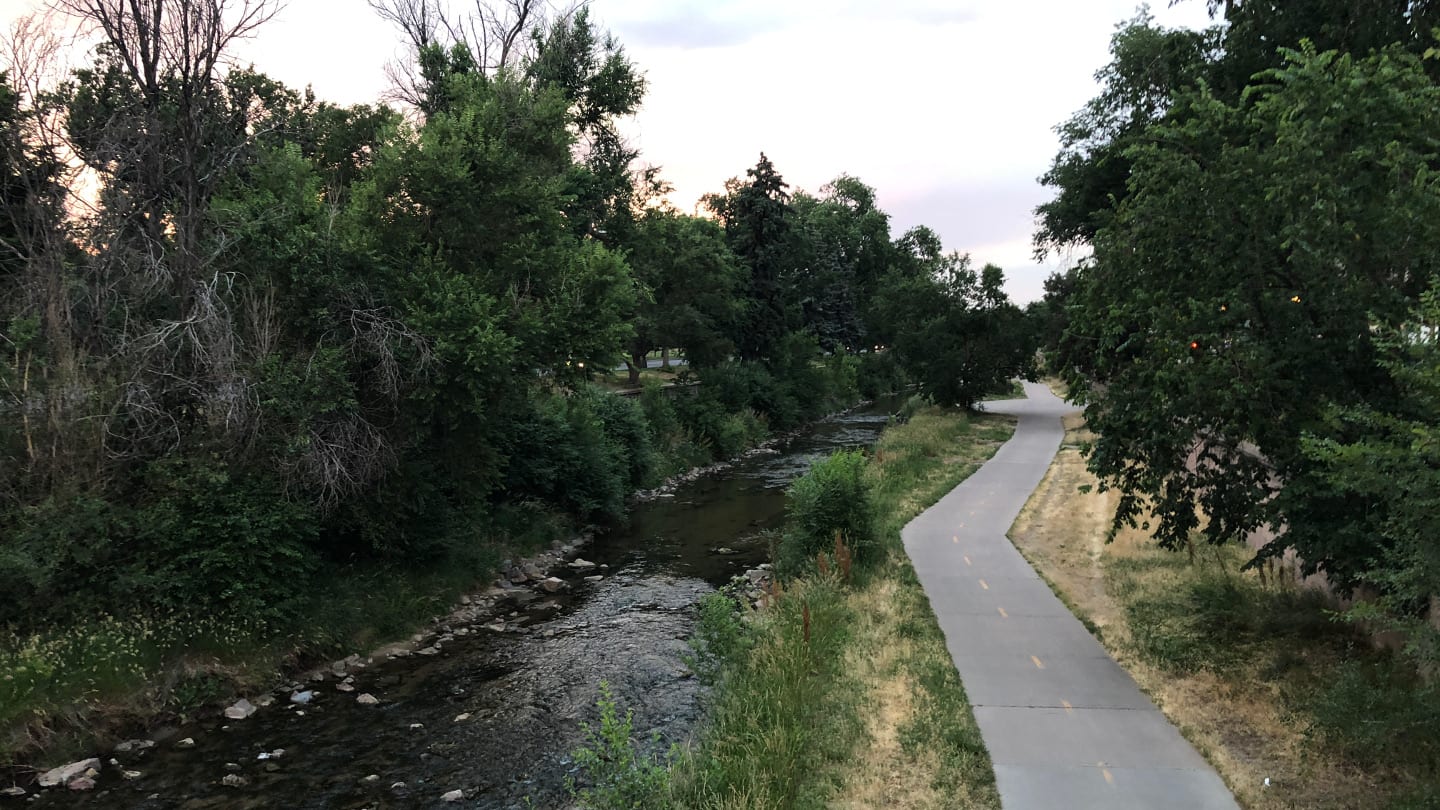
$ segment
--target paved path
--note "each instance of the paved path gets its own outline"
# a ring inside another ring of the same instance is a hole
[[[1237,809],[1236,802],[1218,776],[1052,592],[1007,539],[1007,532],[1051,462],[1064,435],[1059,416],[1073,410],[1042,385],[1025,384],[1028,399],[988,403],[986,411],[1019,415],[1016,433],[987,464],[903,529],[904,544],[943,630],[993,762],[1004,810],[1126,810]]]

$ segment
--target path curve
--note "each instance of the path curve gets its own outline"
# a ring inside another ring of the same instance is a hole
[[[1026,383],[1027,399],[985,403],[985,411],[1019,416],[1015,434],[988,463],[903,529],[903,542],[942,629],[993,763],[1004,810],[1125,810],[1238,810],[1222,780],[1062,603],[1007,539],[1010,527],[1047,470],[1064,435],[1060,417],[1074,410],[1042,385]]]

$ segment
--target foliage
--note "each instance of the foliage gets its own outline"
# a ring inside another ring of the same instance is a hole
[[[1003,290],[1003,271],[990,264],[977,273],[970,267],[968,257],[952,254],[939,259],[930,275],[913,276],[885,290],[880,308],[891,320],[906,320],[911,326],[894,338],[894,353],[922,390],[938,404],[970,408],[1017,376],[1033,376],[1034,349],[1023,312],[1008,301]]]
[[[686,664],[702,682],[711,685],[717,684],[728,664],[742,659],[755,641],[754,628],[741,619],[734,596],[722,590],[705,595],[698,604],[696,622],[689,643],[693,653],[685,658]]]
[[[1365,512],[1361,497],[1334,485],[1302,440],[1347,442],[1353,432],[1327,415],[1335,408],[1394,408],[1398,384],[1377,355],[1376,334],[1405,322],[1412,304],[1436,271],[1440,199],[1433,169],[1439,156],[1428,133],[1438,125],[1437,90],[1420,59],[1397,46],[1363,57],[1305,47],[1284,52],[1280,66],[1259,74],[1233,100],[1207,87],[1174,90],[1161,117],[1135,136],[1123,153],[1130,165],[1126,187],[1094,234],[1094,256],[1079,270],[1068,308],[1069,356],[1087,358],[1066,368],[1067,380],[1087,405],[1087,419],[1098,435],[1088,462],[1105,484],[1123,491],[1116,525],[1131,524],[1153,511],[1156,536],[1165,547],[1183,547],[1194,530],[1219,543],[1267,524],[1283,531],[1266,556],[1294,547],[1309,570],[1324,570],[1341,589],[1357,585],[1392,541],[1363,530],[1351,516]]]
[[[838,534],[859,563],[872,563],[878,558],[879,548],[874,539],[875,508],[866,476],[866,457],[861,451],[842,451],[816,461],[807,473],[794,481],[787,491],[786,526],[776,557],[777,570],[793,575],[804,570],[817,554],[834,548]]]
[[[627,710],[622,720],[608,684],[602,681],[597,705],[600,711],[599,728],[587,723],[582,724],[586,745],[575,751],[573,756],[577,766],[583,770],[589,786],[578,788],[571,786],[571,793],[583,808],[594,810],[649,810],[669,807],[669,773],[665,765],[640,753],[633,739],[633,712]]]

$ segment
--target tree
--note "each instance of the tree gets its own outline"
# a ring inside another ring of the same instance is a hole
[[[788,311],[782,276],[792,267],[792,253],[794,248],[793,215],[787,185],[763,152],[755,167],[747,171],[748,182],[730,180],[725,195],[708,195],[704,202],[724,226],[727,242],[749,274],[743,293],[745,308],[733,336],[739,356],[747,360],[764,359],[772,355],[780,340],[792,327],[793,319]]]
[[[637,282],[650,292],[647,300],[642,301],[634,319],[635,336],[630,345],[630,383],[637,386],[647,353],[656,348],[684,348],[688,363],[699,368],[725,361],[734,349],[729,334],[741,307],[736,294],[743,282],[743,272],[725,242],[723,229],[711,221],[682,215],[666,209],[650,209],[640,218],[629,260]]]
[[[875,206],[874,190],[853,177],[842,175],[822,188],[820,198],[798,192],[793,201],[798,232],[793,269],[787,287],[799,311],[802,328],[815,336],[824,351],[855,350],[867,344],[866,303],[872,301],[884,275],[893,261],[894,249],[890,240],[888,216]]]
[[[1068,375],[1098,436],[1088,462],[1106,484],[1123,491],[1116,525],[1154,511],[1156,536],[1164,546],[1182,546],[1197,531],[1219,543],[1266,524],[1284,531],[1267,555],[1294,547],[1311,570],[1325,570],[1341,588],[1355,583],[1376,552],[1368,540],[1339,530],[1358,502],[1320,480],[1314,462],[1300,450],[1305,435],[1332,436],[1324,414],[1332,407],[1388,406],[1396,397],[1395,382],[1376,358],[1376,330],[1402,322],[1440,262],[1440,190],[1433,171],[1440,153],[1429,135],[1440,124],[1437,91],[1420,59],[1397,47],[1363,58],[1309,48],[1286,52],[1286,66],[1263,74],[1241,100],[1229,102],[1204,91],[1177,97],[1175,113],[1125,153],[1133,165],[1126,195],[1096,236],[1094,260],[1082,268],[1071,330],[1094,357],[1091,369]]]
[[[1034,350],[1022,312],[1009,301],[1003,290],[1003,271],[995,265],[986,265],[978,274],[971,268],[968,256],[952,253],[942,257],[932,275],[911,276],[885,292],[881,312],[908,325],[896,334],[892,350],[925,394],[941,405],[971,408],[986,397],[1002,390],[1011,378],[1031,375]]]

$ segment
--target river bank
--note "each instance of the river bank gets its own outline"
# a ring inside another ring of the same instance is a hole
[[[814,458],[841,447],[869,445],[878,434],[895,402],[848,413],[741,457],[726,471],[683,482],[636,506],[629,527],[586,543],[564,542],[539,558],[505,567],[505,581],[461,597],[459,606],[421,632],[358,659],[326,662],[249,695],[250,703],[271,702],[244,720],[226,720],[219,712],[234,701],[213,705],[184,722],[134,730],[157,746],[106,761],[93,793],[61,795],[52,790],[38,801],[54,806],[179,807],[196,800],[213,807],[263,807],[277,795],[306,797],[297,807],[412,806],[457,789],[483,806],[506,807],[532,797],[553,803],[561,797],[580,723],[593,713],[598,682],[607,679],[619,699],[638,706],[637,724],[678,742],[695,723],[700,686],[681,663],[696,598],[768,558],[767,533],[783,520],[783,487]],[[308,704],[290,704],[291,693],[314,692]],[[552,572],[561,583],[552,594],[544,586]],[[305,779],[325,784],[323,790],[306,792]],[[355,700],[366,693],[380,701],[368,707]],[[282,748],[281,757],[256,758]],[[186,737],[195,747],[175,748]],[[124,771],[143,774],[127,782]]]

